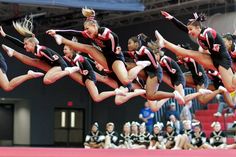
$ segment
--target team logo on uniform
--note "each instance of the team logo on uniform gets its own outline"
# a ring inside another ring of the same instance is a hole
[[[220,44],[214,44],[213,46],[213,50],[217,52],[219,52],[220,46]]]
[[[59,59],[58,55],[54,55],[52,56],[54,60],[58,60]]]

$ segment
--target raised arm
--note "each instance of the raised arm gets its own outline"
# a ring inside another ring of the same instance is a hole
[[[167,19],[171,21],[172,21],[172,24],[173,22],[175,26],[186,33],[188,33],[188,29],[187,26],[180,21],[176,18],[168,13],[169,12],[163,11],[161,11],[161,14]]]
[[[51,29],[46,32],[46,33],[52,36],[55,36],[53,35],[58,34],[64,36],[64,35],[69,36],[81,37],[88,38],[88,34],[87,36],[86,31],[81,31],[69,29],[70,30],[55,30]]]
[[[20,40],[14,37],[9,35],[4,32],[2,26],[0,26],[0,32],[1,36],[7,39],[19,47],[24,48],[24,43]]]

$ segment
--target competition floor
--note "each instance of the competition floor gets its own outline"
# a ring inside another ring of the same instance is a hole
[[[236,155],[236,150],[142,150],[120,149],[94,149],[72,148],[42,148],[22,147],[0,147],[0,157],[158,157],[156,156],[163,157],[201,157],[205,156],[214,157],[235,157]]]

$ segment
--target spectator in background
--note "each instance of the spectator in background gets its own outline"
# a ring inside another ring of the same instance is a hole
[[[92,125],[90,133],[87,135],[86,136],[84,144],[85,149],[86,148],[103,148],[104,144],[105,136],[99,131],[99,127],[97,122],[96,122]]]
[[[213,131],[210,135],[210,145],[214,148],[226,148],[226,134],[221,130],[221,126],[220,122],[216,121],[218,122],[214,122],[211,124],[211,128],[212,126],[214,130]]]
[[[177,119],[176,118],[174,115],[170,115],[170,117],[169,118],[171,122],[172,122],[176,133],[179,134],[181,130],[181,125],[179,120]]]
[[[174,115],[178,120],[180,117],[179,113],[176,109],[176,105],[175,102],[171,102],[171,103],[167,105],[167,110],[165,114],[166,118],[165,116],[166,120],[167,121],[171,120],[169,119],[170,115]]]
[[[154,119],[153,120],[154,116],[154,112],[150,109],[150,105],[148,101],[146,103],[145,101],[144,108],[141,109],[139,115],[139,119],[143,120],[141,121],[145,123],[146,129],[147,132],[151,133],[153,129]]]
[[[219,105],[216,113],[214,113],[214,116],[217,117],[221,117],[224,109],[226,109],[225,117],[226,116],[234,116],[234,112],[233,108],[229,107],[229,106],[225,101],[223,96],[219,94],[216,96],[216,97]],[[235,105],[235,97],[232,98],[234,103]]]
[[[186,104],[185,105],[182,110],[180,114],[180,120],[182,123],[185,119],[186,120],[192,121],[192,114],[190,110],[192,106],[192,101],[190,101]]]
[[[131,126],[130,122],[126,122],[123,126],[123,130],[119,137],[119,148],[127,148],[127,149],[131,148]]]

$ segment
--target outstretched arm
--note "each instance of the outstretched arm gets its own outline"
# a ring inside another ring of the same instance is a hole
[[[20,40],[14,37],[9,35],[4,32],[2,26],[0,26],[0,32],[1,36],[7,39],[16,45],[21,48],[24,48],[24,43]]]
[[[180,21],[178,19],[171,15],[167,12],[165,11],[161,11],[161,14],[167,19],[171,21],[173,22],[171,23],[175,23],[173,24],[181,30],[187,33],[188,33],[188,29],[187,26]]]

